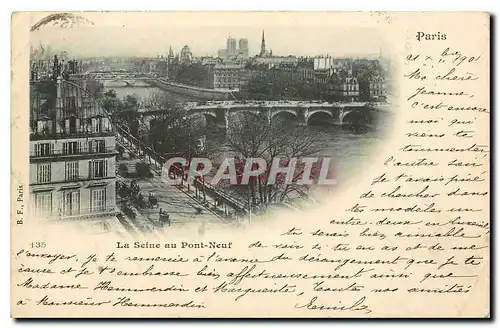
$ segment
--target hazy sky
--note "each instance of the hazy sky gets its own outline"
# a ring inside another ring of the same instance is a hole
[[[188,45],[195,56],[208,55],[216,55],[218,49],[226,48],[226,40],[229,35],[237,39],[246,37],[249,43],[250,55],[256,54],[260,51],[261,35],[264,29],[267,49],[272,49],[274,55],[309,55],[330,54],[336,56],[371,56],[378,55],[381,50],[385,53],[383,37],[376,29],[359,27],[351,28],[340,26],[328,26],[284,23],[280,24],[273,22],[260,22],[256,24],[225,24],[221,22],[206,24],[196,23],[196,18],[192,20],[183,19],[169,24],[135,24],[131,26],[114,23],[107,26],[86,25],[82,27],[62,28],[51,26],[45,27],[31,33],[32,44],[36,48],[38,44],[49,45],[55,51],[66,50],[72,56],[86,57],[91,56],[147,56],[166,55],[170,45],[174,52],[179,52],[184,45]]]

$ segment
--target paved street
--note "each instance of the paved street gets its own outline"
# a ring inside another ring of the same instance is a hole
[[[135,235],[150,231],[156,235],[160,235],[170,227],[167,225],[162,228],[159,219],[159,212],[160,208],[169,214],[171,222],[171,227],[187,227],[199,229],[208,229],[211,227],[224,225],[228,222],[219,215],[213,208],[213,200],[206,198],[210,205],[203,205],[202,199],[196,199],[194,188],[191,188],[189,193],[186,186],[182,188],[165,184],[160,177],[155,175],[153,178],[137,180],[140,190],[146,202],[150,193],[157,197],[159,206],[154,208],[141,208],[137,209],[135,218],[127,217],[120,218],[121,223],[130,234]],[[137,159],[121,160],[120,162],[128,166],[130,172],[131,170],[139,160]],[[132,179],[119,177],[121,181],[129,185]]]
[[[160,177],[156,176],[148,180],[139,181],[139,185],[142,193],[146,198],[151,191],[158,199],[160,208],[169,214],[173,225],[183,224],[195,222],[210,224],[220,224],[225,222],[222,219],[203,207],[203,205],[194,199],[194,193],[188,196],[187,191],[183,192],[174,186],[167,185],[161,181]],[[140,210],[141,213],[154,221],[158,221],[158,216],[159,208]]]

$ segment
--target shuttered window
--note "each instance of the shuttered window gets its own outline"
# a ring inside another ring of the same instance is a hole
[[[65,191],[64,194],[64,202],[63,207],[64,211],[64,215],[74,215],[79,214],[80,210],[80,193],[77,189],[77,191]]]
[[[94,212],[101,212],[105,210],[106,208],[106,189],[104,188],[94,188],[92,189],[91,190],[91,211]]]
[[[53,154],[54,150],[54,145],[50,143],[37,143],[39,144],[35,144],[35,155],[38,156],[48,156]]]
[[[78,161],[75,161],[71,162],[66,162],[65,165],[65,179],[68,181],[74,180],[78,179],[79,175],[79,163]]]
[[[88,152],[91,153],[104,153],[105,151],[105,140],[94,140],[88,142]]]
[[[103,178],[107,177],[107,161],[105,160],[93,160],[88,162],[89,164],[89,178]]]
[[[35,213],[40,216],[50,216],[52,212],[52,194],[51,192],[47,192],[45,193],[36,193],[35,196]]]
[[[37,165],[37,183],[47,183],[51,181],[51,163],[42,163]]]
[[[81,153],[81,143],[79,142],[64,142],[63,145],[63,154],[68,155]]]

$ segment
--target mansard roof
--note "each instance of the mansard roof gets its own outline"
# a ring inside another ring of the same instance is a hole
[[[107,116],[109,115],[98,99],[77,83],[61,79],[59,82],[51,80],[30,83],[30,120],[37,120],[46,117],[55,119],[57,109],[61,109],[61,117],[68,117],[87,118],[99,116]],[[58,91],[60,98],[57,97]]]

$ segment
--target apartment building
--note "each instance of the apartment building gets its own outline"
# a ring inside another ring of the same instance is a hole
[[[348,75],[334,75],[325,85],[324,91],[324,95],[329,97],[333,97],[334,100],[339,101],[350,102],[359,101],[359,97],[360,93],[359,88],[359,84],[357,78],[353,76],[349,73]]]
[[[101,106],[88,92],[70,81],[66,81],[59,77],[57,81],[49,80],[30,83],[30,179],[30,208],[33,217],[42,218],[77,219],[114,217],[116,213],[115,206],[115,173],[116,141],[109,119]]]
[[[369,85],[369,96],[370,100],[375,101],[383,101],[385,100],[387,95],[386,92],[386,82],[383,76],[379,75],[375,75],[371,77],[370,76]]]
[[[244,73],[244,66],[237,64],[218,64],[214,66],[213,71],[213,85],[215,89],[228,89],[232,90],[239,89],[242,84]]]

